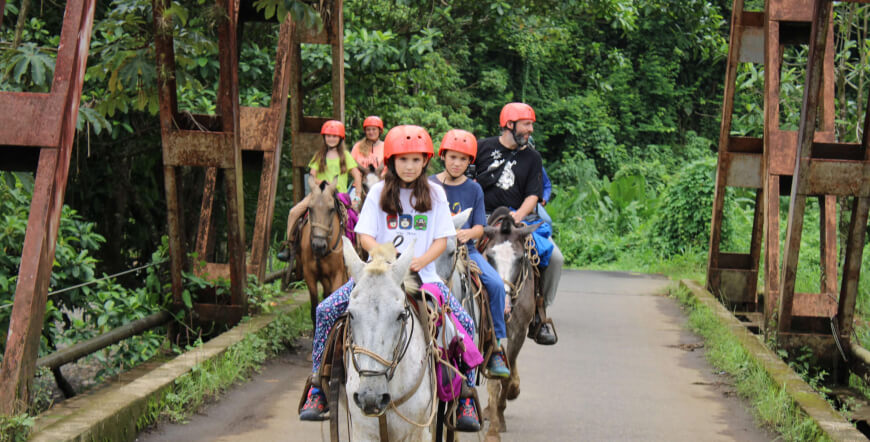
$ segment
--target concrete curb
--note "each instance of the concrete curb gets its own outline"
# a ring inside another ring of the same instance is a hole
[[[188,373],[197,365],[219,357],[232,346],[242,341],[246,336],[260,332],[281,316],[294,310],[303,303],[294,297],[289,303],[272,313],[257,316],[236,326],[197,348],[187,352],[161,365],[129,383],[114,388],[110,387],[72,398],[38,416],[30,441],[56,441],[135,440],[137,435],[136,423],[148,410],[150,400],[159,398],[178,378]]]
[[[710,293],[695,282],[684,278],[679,283],[691,292],[695,298],[712,310],[720,320],[726,325],[755,361],[762,366],[775,383],[784,387],[787,393],[804,412],[817,423],[821,430],[834,441],[864,441],[868,439],[823,399],[784,362],[773,351],[766,347],[760,338],[748,331],[744,325]]]

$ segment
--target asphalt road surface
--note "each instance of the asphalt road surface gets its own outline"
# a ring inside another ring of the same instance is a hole
[[[519,399],[509,402],[506,410],[507,432],[502,434],[502,441],[584,441],[607,440],[678,441],[763,441],[775,439],[775,435],[756,426],[745,402],[737,397],[728,377],[717,373],[705,360],[699,338],[684,328],[686,319],[676,301],[661,295],[669,281],[660,277],[628,273],[581,271],[564,271],[556,303],[549,312],[556,322],[560,340],[556,346],[546,347],[529,342],[523,347],[518,364],[522,381]],[[308,441],[329,440],[328,423],[300,423],[296,408],[311,363],[306,360],[311,341],[303,340],[298,352],[288,352],[269,362],[250,382],[240,385],[182,425],[164,424],[140,434],[140,441]],[[484,432],[463,435],[461,441],[483,440]],[[486,385],[478,387],[483,401],[486,394]]]

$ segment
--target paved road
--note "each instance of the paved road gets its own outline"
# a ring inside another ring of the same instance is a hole
[[[557,323],[561,341],[554,347],[543,347],[530,343],[525,345],[518,364],[522,379],[522,393],[516,401],[509,402],[506,414],[508,429],[502,436],[505,441],[642,440],[676,441],[762,441],[774,439],[774,435],[757,428],[743,402],[736,398],[728,379],[715,373],[703,357],[703,348],[692,350],[701,340],[684,329],[685,317],[674,300],[658,295],[669,282],[659,277],[626,273],[566,271],[561,282],[559,296],[550,314]],[[141,441],[293,441],[328,440],[328,424],[299,423],[296,412],[304,378],[310,369],[303,352],[285,354],[268,364],[251,382],[236,388],[184,425],[163,425],[139,436]],[[482,440],[483,433],[463,436],[462,441]],[[303,350],[310,349],[310,342],[303,342]]]

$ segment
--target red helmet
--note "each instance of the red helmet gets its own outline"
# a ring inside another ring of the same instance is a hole
[[[329,120],[322,125],[321,131],[321,135],[333,135],[338,136],[342,139],[345,139],[345,127],[343,123],[337,120]]]
[[[434,154],[433,143],[429,134],[424,128],[414,125],[400,125],[392,128],[387,134],[384,141],[384,161],[388,160],[391,156],[412,153],[423,153],[429,160]]]
[[[372,126],[377,127],[382,131],[384,130],[384,126],[383,122],[380,117],[376,116],[368,116],[363,123],[363,128]]]
[[[501,111],[500,116],[500,127],[507,127],[507,123],[510,121],[527,120],[536,121],[535,113],[532,107],[524,103],[516,102],[505,104]]]
[[[445,151],[450,150],[471,156],[471,162],[474,162],[477,152],[477,142],[473,134],[467,131],[460,129],[450,129],[444,136],[441,142],[439,153],[441,156]]]

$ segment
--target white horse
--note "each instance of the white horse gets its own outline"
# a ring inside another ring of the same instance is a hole
[[[389,441],[409,441],[432,440],[430,427],[434,413],[435,397],[432,359],[420,320],[413,314],[401,285],[408,274],[414,248],[413,243],[408,246],[409,253],[405,253],[397,260],[384,251],[373,251],[371,263],[366,264],[359,258],[349,240],[345,239],[343,248],[347,267],[356,284],[351,294],[347,310],[349,322],[349,336],[345,359],[347,367],[346,398],[349,409],[352,423],[352,440],[380,440],[379,418],[385,417]]]

